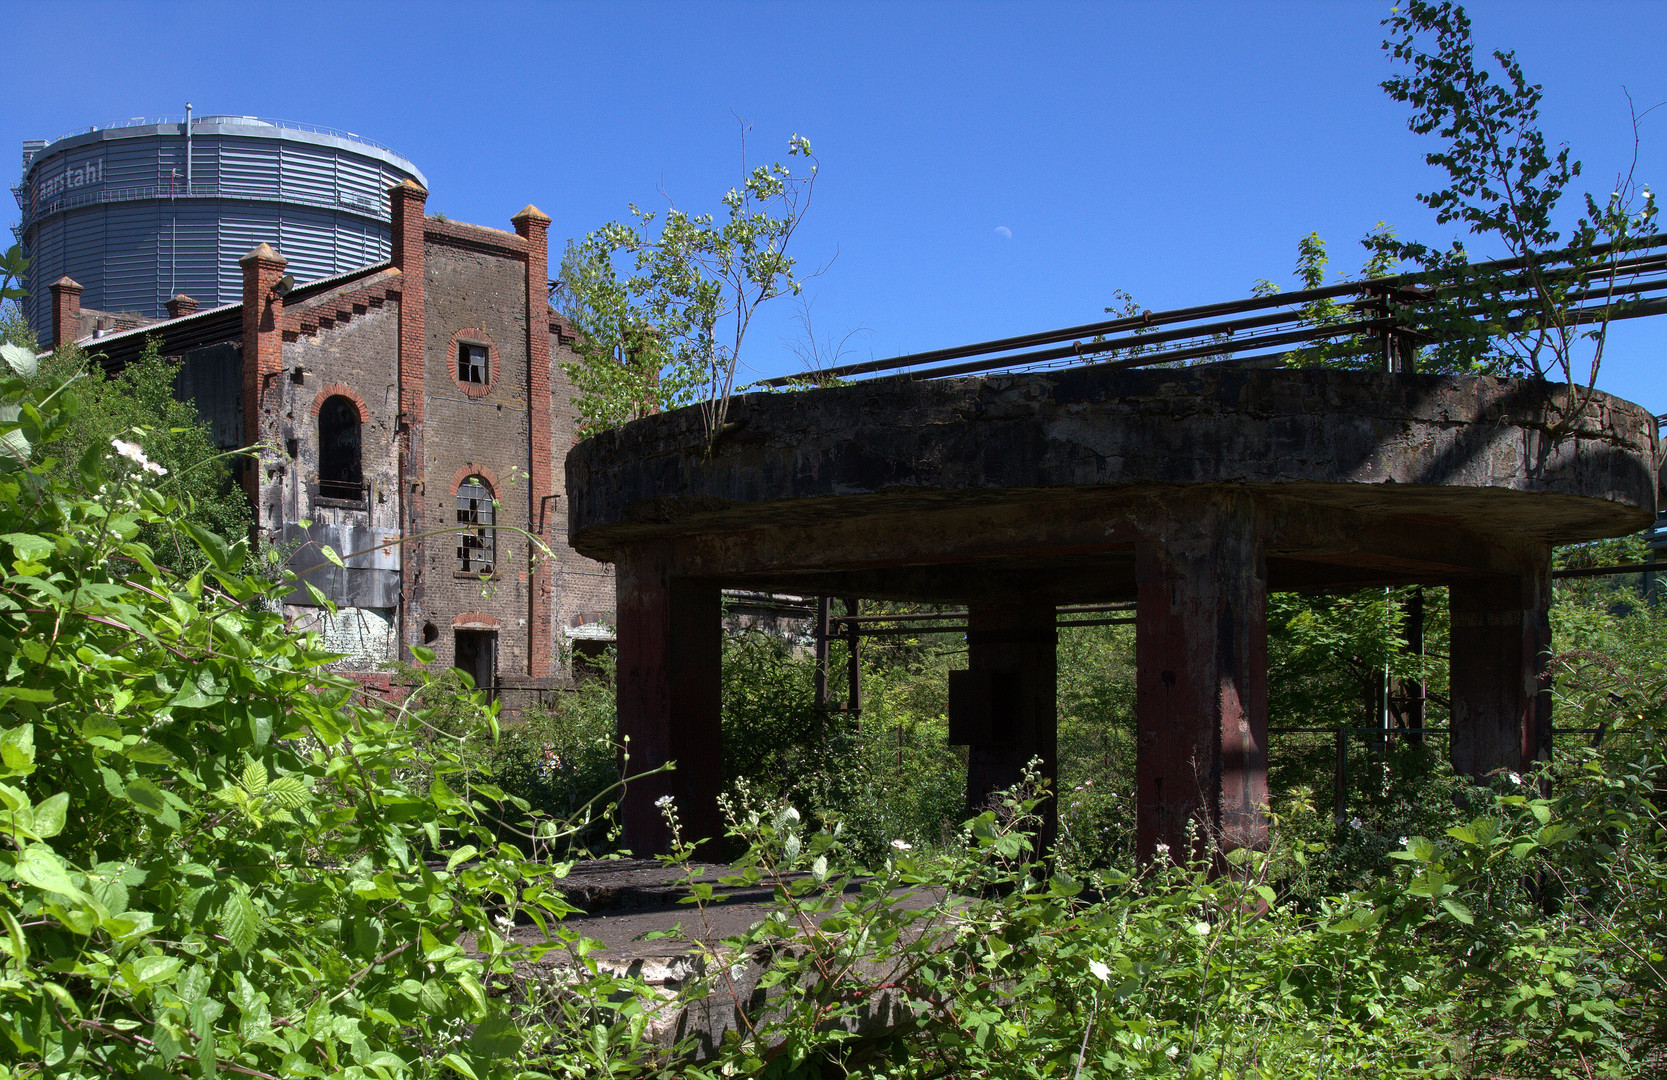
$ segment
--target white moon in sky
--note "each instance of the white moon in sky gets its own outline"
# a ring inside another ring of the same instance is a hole
[[[1013,234],[1010,228],[1004,225],[996,227],[994,231],[998,235],[1005,239],[1011,239]]]

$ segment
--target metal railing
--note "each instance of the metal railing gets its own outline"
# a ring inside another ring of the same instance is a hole
[[[23,218],[13,229],[19,236],[36,222],[68,209],[90,205],[151,200],[211,198],[245,201],[279,202],[335,210],[345,210],[384,222],[389,220],[388,208],[381,200],[364,199],[338,194],[334,199],[284,193],[281,189],[261,191],[215,184],[170,185],[158,184],[111,189],[105,188],[83,189],[57,196],[32,210],[22,205],[23,199],[19,197]]]
[[[391,148],[355,133],[326,126],[265,117],[222,114],[191,117],[193,133],[204,125],[217,122],[248,122],[269,127],[330,136],[349,140],[409,160]],[[52,145],[65,139],[101,131],[172,124],[183,126],[188,119],[184,116],[175,115],[160,117],[134,117],[72,130],[57,137],[36,153],[37,158],[47,152]]]
[[[759,387],[810,386],[860,377],[885,377],[921,380],[985,373],[1035,371],[1070,367],[1131,368],[1204,361],[1250,366],[1278,366],[1291,357],[1339,343],[1362,359],[1379,356],[1388,370],[1408,364],[1416,346],[1462,338],[1453,326],[1454,316],[1469,337],[1486,330],[1480,322],[1463,323],[1483,315],[1481,308],[1446,309],[1447,329],[1432,329],[1423,317],[1438,304],[1450,305],[1456,289],[1487,283],[1490,291],[1505,296],[1506,318],[1521,323],[1540,301],[1526,283],[1526,263],[1509,259],[1470,265],[1445,275],[1419,272],[1164,311],[1145,311],[1097,322],[760,380]],[[1567,264],[1567,253],[1548,254],[1537,272],[1568,290],[1572,322],[1577,325],[1667,313],[1667,234],[1632,239],[1614,265],[1578,271]],[[1614,248],[1598,245],[1591,254],[1606,257]]]

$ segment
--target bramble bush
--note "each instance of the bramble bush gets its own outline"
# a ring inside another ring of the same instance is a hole
[[[33,378],[33,353],[6,345],[0,429],[0,747],[0,1076],[523,1077],[523,1043],[562,1046],[564,1069],[606,1073],[618,1057],[605,1040],[575,1039],[512,1012],[503,993],[517,955],[502,933],[512,919],[547,925],[567,910],[554,886],[561,864],[530,861],[486,826],[523,809],[460,759],[454,742],[426,737],[432,708],[418,697],[397,708],[355,699],[355,684],[330,672],[318,638],[286,627],[279,598],[292,586],[264,577],[248,549],[193,523],[185,495],[144,454],[143,435],[86,448],[66,470],[55,456],[76,418],[75,390],[67,381]],[[177,572],[140,536],[148,531],[198,551],[205,568]],[[626,994],[616,1006],[605,978],[589,1008],[611,1013],[627,1043],[639,997]],[[477,705],[473,725],[493,722]]]

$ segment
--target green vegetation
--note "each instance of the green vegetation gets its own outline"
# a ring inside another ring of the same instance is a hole
[[[563,311],[580,332],[579,361],[565,368],[580,396],[575,401],[588,425],[608,428],[661,408],[694,403],[701,407],[709,441],[723,431],[745,340],[756,308],[782,295],[798,295],[802,287],[788,249],[813,195],[818,165],[807,140],[795,134],[788,141],[788,157],[806,159],[806,170],[796,175],[790,163],[748,166],[743,128],[741,183],[724,194],[722,222],[710,214],[689,214],[672,203],[662,214],[630,205],[630,223],[609,222],[567,248],[560,269]]]
[[[1231,853],[1230,870],[1134,861],[1132,632],[1120,625],[1066,630],[1060,639],[1060,847],[1049,862],[1029,850],[1040,798],[1033,782],[963,822],[964,754],[946,743],[944,674],[965,652],[960,634],[886,638],[865,646],[861,716],[814,709],[812,662],[761,633],[726,640],[723,701],[733,884],[773,886],[781,906],[662,1000],[642,981],[608,976],[563,919],[566,860],[613,844],[609,803],[618,777],[609,680],[587,682],[504,725],[458,676],[405,668],[406,697],[381,703],[333,672],[318,638],[285,626],[280,599],[293,585],[242,540],[247,524],[221,458],[171,390],[173,372],[154,353],[111,380],[67,354],[37,366],[25,328],[7,315],[0,393],[0,1077],[527,1078],[563,1076],[984,1077],[1632,1077],[1667,1073],[1667,616],[1627,580],[1581,578],[1559,587],[1553,612],[1557,755],[1541,775],[1456,779],[1444,763],[1444,595],[1400,590],[1271,599],[1272,839],[1268,850]],[[676,297],[712,295],[683,273],[697,255],[741,251],[760,299],[792,282],[779,218],[749,216],[792,181],[766,168],[726,205],[755,232],[725,237],[700,218],[678,219],[673,263],[625,226],[572,258],[607,279],[615,253],[635,251],[651,284],[603,283],[597,352],[638,380],[586,388],[628,417],[673,356],[710,401],[727,395],[740,341],[718,348],[711,312]],[[1479,102],[1529,132],[1537,96],[1505,54],[1503,85],[1473,79],[1462,11],[1414,2],[1390,26],[1415,75],[1391,87],[1462,149],[1476,136],[1454,102]],[[1505,218],[1465,193],[1429,205],[1535,252],[1554,241],[1544,218],[1575,168],[1524,134],[1521,155],[1492,181],[1533,195]],[[1298,729],[1366,726],[1370,687],[1383,678],[1427,688],[1429,738],[1351,739],[1339,774],[1332,736]],[[746,1017],[711,1061],[646,1038],[652,1013],[724,994]],[[1555,281],[1544,321],[1523,331],[1511,370],[1566,370],[1579,334],[1560,322]],[[759,998],[734,998],[726,980],[739,950],[771,965]],[[1569,566],[1637,560],[1636,539],[1561,552]],[[1401,649],[1404,610],[1421,598],[1428,616],[1423,657]],[[1590,207],[1575,242],[1590,245],[1619,229],[1616,206]],[[525,972],[551,952],[580,977],[534,989]],[[0,265],[0,300],[14,300],[15,249]],[[1324,272],[1318,238],[1302,250],[1309,275]],[[1427,31],[1441,41],[1431,60],[1409,43]]]
[[[139,358],[112,376],[105,373],[96,356],[70,345],[41,360],[38,377],[47,383],[76,378],[76,415],[54,446],[59,471],[67,475],[88,452],[109,452],[116,441],[131,443],[143,432],[144,454],[162,473],[151,473],[177,497],[180,511],[193,525],[229,538],[246,535],[252,522],[247,497],[235,481],[230,464],[232,456],[218,448],[191,402],[178,400],[175,393],[177,363],[161,356],[155,339],[148,341]],[[187,570],[207,566],[198,546],[147,526],[139,537],[156,551],[158,557]]]
[[[604,976],[561,920],[560,877],[578,839],[606,843],[606,820],[583,809],[612,780],[608,688],[600,680],[494,738],[495,715],[458,686],[420,681],[399,706],[361,699],[312,636],[292,634],[272,600],[287,587],[264,576],[246,548],[191,522],[144,456],[89,446],[70,469],[56,456],[76,421],[76,385],[30,375],[28,354],[9,348],[2,396],[16,411],[0,466],[0,711],[0,801],[6,808],[0,875],[0,1076],[460,1076],[1316,1076],[1366,1070],[1385,1076],[1636,1076],[1660,1068],[1667,1036],[1658,1008],[1667,962],[1667,848],[1661,779],[1667,760],[1667,621],[1620,591],[1582,584],[1558,602],[1559,686],[1564,723],[1606,730],[1597,747],[1564,738],[1546,798],[1533,778],[1497,777],[1481,788],[1444,776],[1437,746],[1364,761],[1342,824],[1282,796],[1271,850],[1237,854],[1235,873],[1212,879],[1202,866],[1135,868],[1128,857],[1129,633],[1120,626],[1068,631],[1061,694],[1066,846],[1048,871],[1026,856],[1035,791],[959,825],[960,761],[943,740],[941,674],[958,649],[947,634],[869,650],[862,723],[807,711],[810,664],[760,635],[731,640],[725,701],[736,750],[732,810],[737,882],[774,882],[786,908],[728,945],[772,958],[766,1000],[712,1062],[690,1063],[644,1038],[653,994],[643,983]],[[1292,614],[1278,636],[1283,678],[1309,683],[1335,651],[1362,650],[1397,626],[1380,594],[1332,602],[1325,633]],[[515,966],[555,948],[590,977],[564,990],[529,993]],[[160,565],[142,529],[197,550],[206,567],[190,573]],[[1278,698],[1295,711],[1357,707],[1346,673],[1332,690]],[[548,944],[516,946],[507,937],[513,923],[548,929]],[[726,992],[717,976],[684,983],[680,1000]],[[924,908],[900,902],[914,888],[951,898]],[[895,1021],[876,1030],[858,1022],[878,1008]]]

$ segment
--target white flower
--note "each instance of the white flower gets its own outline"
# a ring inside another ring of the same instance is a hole
[[[1097,960],[1091,960],[1088,966],[1092,974],[1103,982],[1109,982],[1110,970],[1106,964]]]
[[[655,801],[654,805],[663,810],[673,806],[674,801],[671,795],[663,795]]]
[[[141,446],[135,442],[118,439],[112,439],[111,444],[114,450],[121,456],[134,462],[146,470],[158,476],[166,475],[168,471],[164,466],[150,461],[145,454]]]
[[[1179,1052],[1179,1048],[1178,1045],[1170,1045],[1165,1052],[1166,1057],[1172,1060],[1176,1058]]]
[[[1404,848],[1408,845],[1409,839],[1406,835],[1399,837],[1399,842],[1400,846]]]
[[[1521,776],[1515,772],[1509,772],[1508,777],[1513,785],[1519,785],[1523,782]]]
[[[893,848],[902,851],[912,850],[912,845],[903,839],[893,839],[890,843]]]
[[[1156,854],[1161,855],[1167,855],[1170,850],[1170,846],[1165,842],[1159,842],[1156,844],[1155,849]]]
[[[1213,928],[1208,921],[1199,921],[1193,926],[1192,930],[1194,934],[1201,937],[1208,936]]]
[[[502,929],[506,931],[513,930],[515,923],[514,919],[506,914],[502,914],[494,917],[493,921]]]
[[[1356,816],[1351,819],[1350,824],[1351,828],[1358,830],[1363,827],[1362,819]]]
[[[148,460],[140,445],[136,443],[119,439],[112,439],[111,444],[118,454],[142,465],[146,464]]]

